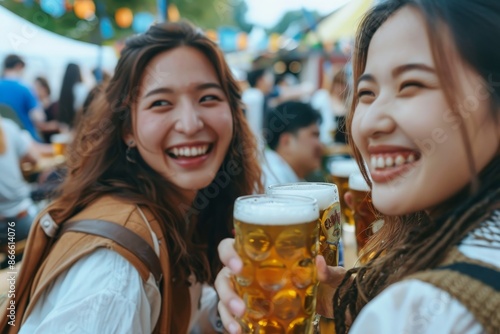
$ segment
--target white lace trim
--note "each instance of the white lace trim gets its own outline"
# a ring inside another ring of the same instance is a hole
[[[472,231],[462,240],[461,245],[487,247],[500,248],[500,209],[493,212],[490,218],[489,218],[482,223],[477,228]]]

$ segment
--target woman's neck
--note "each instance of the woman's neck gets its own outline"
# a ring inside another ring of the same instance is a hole
[[[499,184],[500,168],[500,155],[496,155],[489,164],[484,167],[478,175],[472,176],[477,179],[478,189],[473,189],[472,182],[470,182],[458,192],[440,204],[426,211],[426,212],[433,221],[437,221],[442,218],[450,215],[457,208],[465,203],[470,198],[479,196],[476,201],[469,205],[473,205],[482,198],[484,194],[491,191],[491,187],[495,188]]]

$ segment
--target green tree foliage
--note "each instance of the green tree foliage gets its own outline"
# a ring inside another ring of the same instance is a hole
[[[22,3],[12,0],[3,0],[0,4],[18,15],[43,28],[64,36],[88,42],[96,43],[100,43],[99,26],[99,19],[103,13],[98,11],[97,16],[90,20],[79,20],[72,10],[67,11],[62,17],[58,18],[52,17],[41,10],[38,0],[34,2],[32,6],[26,6]],[[241,0],[203,0],[203,2],[196,0],[169,0],[168,2],[176,5],[182,18],[190,21],[204,29],[214,29],[221,25],[234,25],[234,12]],[[156,0],[94,0],[95,3],[102,2],[104,9],[104,14],[111,19],[115,33],[114,39],[119,39],[134,33],[130,28],[126,29],[119,28],[114,22],[114,14],[117,9],[125,6],[131,9],[135,13],[146,11],[156,15],[157,11],[157,7]]]
[[[233,15],[235,23],[237,26],[239,28],[243,31],[248,33],[252,30],[253,26],[253,25],[247,22],[246,19],[246,14],[248,10],[248,8],[247,3],[243,0],[231,0],[234,5]]]

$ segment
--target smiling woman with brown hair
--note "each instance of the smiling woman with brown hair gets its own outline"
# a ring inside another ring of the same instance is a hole
[[[160,275],[155,276],[133,254],[132,241],[122,244],[88,233],[65,232],[53,245],[47,258],[39,263],[40,269],[32,271],[34,278],[26,312],[17,314],[22,333],[44,332],[59,333],[69,326],[93,333],[186,333],[200,303],[200,283],[211,283],[220,266],[216,250],[219,240],[232,235],[232,204],[237,197],[261,189],[255,141],[245,121],[241,106],[240,93],[220,50],[200,31],[185,22],[152,26],[145,34],[131,38],[123,51],[114,75],[104,93],[92,104],[79,127],[68,156],[67,176],[56,198],[44,212],[63,230],[68,223],[84,220],[107,221],[124,226],[147,242],[159,257]],[[37,225],[29,239],[45,238],[44,227]],[[22,271],[20,281],[29,280],[29,273]],[[23,297],[18,297],[18,305],[23,303]]]

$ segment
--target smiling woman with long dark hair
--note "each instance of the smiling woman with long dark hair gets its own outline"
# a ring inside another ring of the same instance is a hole
[[[360,256],[371,255],[367,263],[346,272],[341,268],[327,268],[323,259],[317,259],[318,274],[322,284],[316,310],[323,315],[335,319],[337,334],[356,333],[498,333],[500,329],[500,87],[500,50],[497,46],[500,36],[500,2],[487,0],[385,0],[370,10],[360,25],[353,54],[353,100],[347,119],[348,136],[356,159],[370,187],[374,207],[385,216],[384,226],[374,235]],[[219,274],[216,284],[221,300],[219,309],[225,326],[232,333],[239,333],[239,326],[231,315],[242,315],[245,306],[232,289],[227,275],[241,270],[241,265],[232,247],[232,240],[225,240],[220,247],[221,258],[228,267]]]

